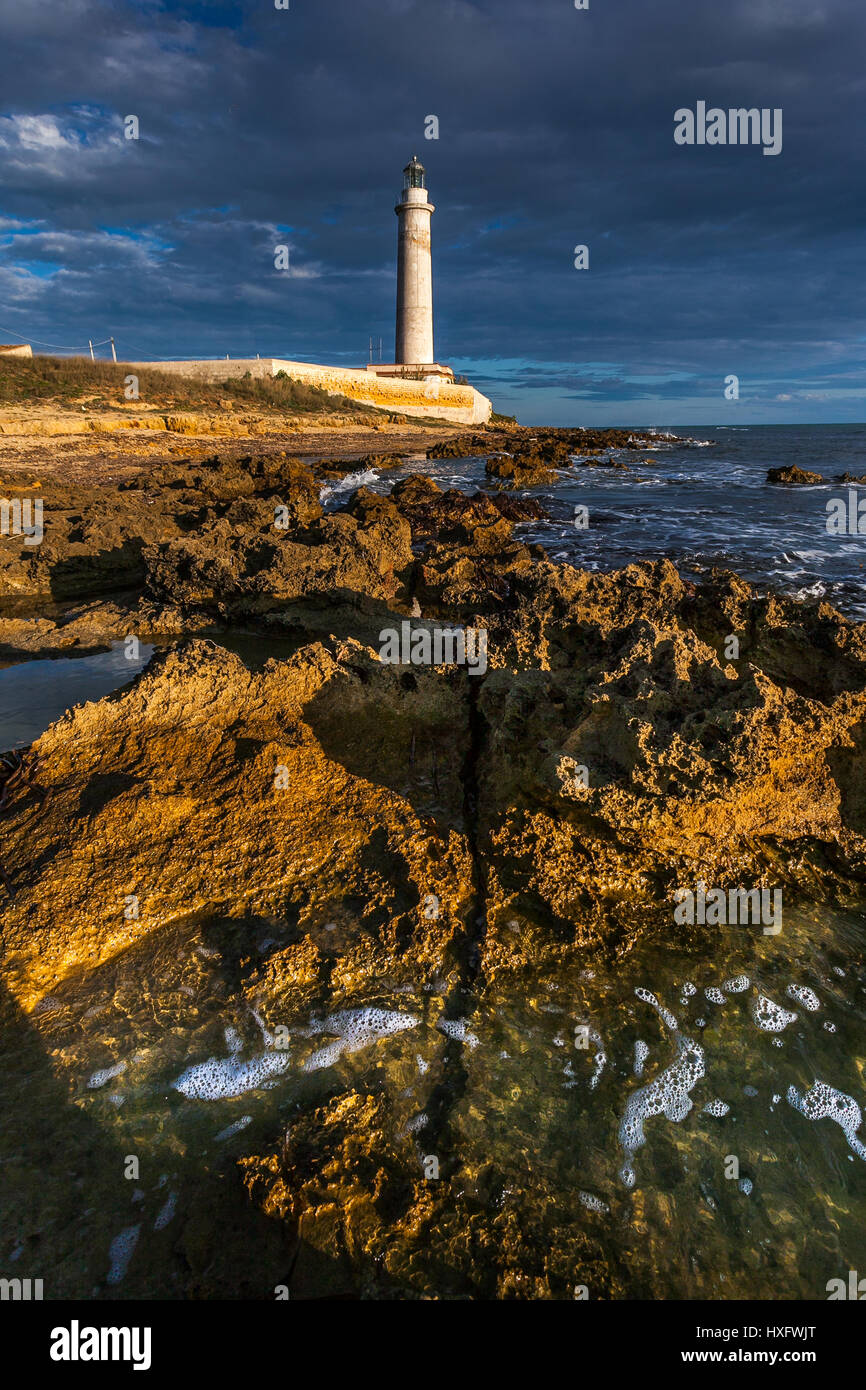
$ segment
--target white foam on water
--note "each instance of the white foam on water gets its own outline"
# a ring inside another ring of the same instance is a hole
[[[222,1142],[232,1137],[248,1126],[252,1121],[252,1115],[246,1115],[239,1118],[238,1120],[226,1127],[214,1136],[215,1142]]]
[[[589,1038],[595,1043],[597,1049],[594,1056],[594,1070],[588,1084],[590,1090],[594,1090],[597,1086],[605,1067],[607,1060],[602,1037],[595,1029],[590,1028]]]
[[[692,1109],[693,1103],[689,1094],[696,1084],[705,1074],[705,1053],[698,1044],[678,1032],[675,1036],[677,1055],[673,1063],[652,1082],[636,1091],[629,1097],[619,1129],[619,1140],[625,1155],[625,1163],[619,1176],[627,1187],[633,1187],[635,1180],[633,1161],[635,1152],[646,1143],[644,1124],[649,1116],[663,1113],[670,1122],[680,1123]]]
[[[107,1282],[112,1285],[119,1284],[125,1276],[131,1259],[136,1247],[141,1229],[141,1224],[123,1229],[112,1241],[109,1248],[110,1269],[107,1278]]]
[[[709,987],[704,990],[705,998],[710,1002],[717,1004],[723,1004],[727,1002],[724,995],[717,987]]]
[[[581,1202],[587,1209],[603,1214],[609,1213],[610,1207],[596,1196],[588,1192],[579,1191],[578,1195]]]
[[[740,975],[724,981],[721,987],[724,992],[734,994],[743,992],[748,989],[750,985],[750,981],[748,977],[744,975]]]
[[[466,1019],[448,1020],[440,1019],[437,1023],[437,1028],[450,1038],[465,1043],[471,1048],[478,1046],[480,1039],[469,1030]]]
[[[259,1012],[250,1007],[250,1014],[258,1026],[262,1034],[263,1040],[268,1047],[274,1046],[274,1036],[268,1031]]]
[[[811,1088],[803,1095],[793,1085],[788,1089],[787,1098],[790,1104],[807,1118],[813,1121],[827,1117],[835,1121],[843,1131],[853,1152],[866,1162],[866,1145],[856,1137],[862,1121],[862,1111],[854,1098],[816,1079]]]
[[[336,1012],[326,1017],[323,1024],[317,1031],[333,1033],[346,1040],[354,1050],[355,1045],[364,1045],[373,1038],[383,1037],[418,1026],[421,1020],[417,1015],[400,1011],[391,1011],[379,1008],[367,1007]]]
[[[703,1106],[703,1113],[719,1117],[722,1117],[728,1113],[730,1109],[729,1105],[720,1099],[712,1099]]]
[[[399,1011],[392,1011],[376,1008],[359,1008],[361,1009],[338,1011],[322,1020],[311,1020],[310,1032],[337,1034],[337,1040],[321,1048],[306,1060],[303,1067],[304,1071],[313,1071],[333,1065],[346,1052],[354,1052],[389,1035],[417,1027],[421,1021],[419,1016]]]
[[[362,469],[348,475],[342,479],[332,483],[326,484],[321,488],[319,496],[320,503],[324,503],[331,496],[353,491],[362,486],[369,486],[379,480],[379,475],[372,469]]]
[[[169,1194],[163,1206],[158,1213],[153,1226],[154,1231],[158,1231],[164,1229],[171,1221],[175,1213],[177,1198],[177,1194],[172,1191]]]
[[[335,1064],[347,1049],[347,1042],[341,1039],[325,1046],[312,1053],[305,1061],[303,1065],[303,1071],[310,1072],[326,1068]]]
[[[635,1043],[634,1052],[634,1060],[633,1071],[635,1076],[639,1078],[643,1076],[643,1070],[645,1062],[649,1054],[649,1046],[642,1040],[638,1039]]]
[[[224,1031],[224,1036],[229,1053],[234,1054],[243,1050],[243,1040],[234,1027],[228,1026]]]
[[[122,1074],[126,1069],[127,1063],[123,1061],[110,1068],[99,1070],[92,1074],[87,1083],[87,1089],[98,1089],[105,1085],[108,1081]]]
[[[750,1195],[753,1189],[753,1185],[751,1180],[747,1178],[741,1178],[738,1183],[739,1190],[745,1194],[743,1195]]]
[[[791,1023],[797,1021],[798,1015],[788,1011],[776,1004],[765,995],[759,994],[752,1003],[752,1016],[758,1028],[766,1032],[780,1032]]]
[[[836,1025],[829,1021],[825,1021],[823,1025],[825,1030],[831,1033],[836,1033]]]
[[[805,986],[798,986],[792,983],[788,985],[786,992],[787,996],[800,1004],[809,1012],[817,1012],[820,1007],[820,1001],[815,993],[809,988]]]
[[[655,1009],[666,1026],[674,1032],[678,1031],[679,1025],[674,1015],[660,1002],[655,994],[642,987],[636,987],[634,992],[637,997],[648,1003]]]
[[[695,1021],[697,1027],[702,1028],[706,1027],[706,1020],[702,1017],[698,1017]]]
[[[750,1085],[745,1085],[743,1088],[743,1093],[747,1096],[752,1098],[757,1097],[759,1093],[757,1089]]]
[[[587,1038],[595,1045],[593,1072],[588,1083],[589,1089],[594,1090],[597,1086],[605,1067],[607,1060],[603,1039],[600,1033],[584,1019],[578,1019],[575,1025],[575,1033],[579,1027],[587,1029]]]
[[[291,1059],[287,1051],[273,1051],[258,1055],[245,1062],[235,1055],[227,1059],[211,1058],[184,1071],[174,1084],[174,1088],[188,1098],[211,1101],[236,1097],[250,1091],[262,1088],[265,1083],[280,1075],[289,1067]]]

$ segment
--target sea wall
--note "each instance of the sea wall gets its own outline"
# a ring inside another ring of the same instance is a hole
[[[410,417],[439,419],[461,424],[474,425],[487,423],[492,413],[492,402],[470,386],[458,385],[436,376],[420,381],[378,376],[365,370],[335,367],[271,358],[171,361],[127,364],[132,367],[147,368],[217,382],[250,374],[257,378],[276,376],[281,370],[293,378],[318,387],[332,394],[341,394],[361,404],[396,412]]]

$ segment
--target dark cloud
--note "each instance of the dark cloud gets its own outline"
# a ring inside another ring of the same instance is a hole
[[[498,406],[531,421],[714,422],[735,408],[744,420],[862,419],[864,358],[861,253],[864,194],[862,46],[866,24],[861,0],[691,0],[590,0],[589,12],[559,0],[298,0],[278,11],[271,0],[191,4],[66,0],[56,7],[0,0],[0,323],[4,334],[72,345],[113,334],[128,355],[172,356],[254,352],[345,363],[364,361],[370,334],[392,349],[396,222],[392,210],[403,164],[415,149],[427,165],[433,200],[438,354],[493,393]],[[702,100],[717,107],[783,108],[784,145],[778,158],[751,147],[679,147],[673,142],[674,111]],[[290,246],[291,274],[273,270],[276,244]],[[723,400],[725,376],[742,379],[737,406]],[[575,245],[590,247],[590,271],[573,269]],[[425,141],[424,118],[439,116],[440,139]],[[140,119],[140,140],[123,138],[127,115]]]

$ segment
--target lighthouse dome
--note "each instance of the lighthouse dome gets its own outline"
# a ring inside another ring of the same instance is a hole
[[[417,155],[413,155],[412,159],[403,171],[404,175],[404,189],[413,188],[425,188],[425,170]]]

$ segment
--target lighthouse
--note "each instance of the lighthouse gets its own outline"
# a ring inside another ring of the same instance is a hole
[[[435,209],[427,195],[425,169],[414,154],[412,159],[405,169],[401,198],[395,209],[398,219],[398,268],[395,364],[411,366],[434,364],[431,234],[431,216]]]
[[[373,406],[424,419],[460,419],[461,423],[473,424],[486,423],[491,418],[492,403],[463,379],[456,381],[452,367],[437,362],[434,357],[431,234],[431,218],[435,209],[428,197],[425,169],[415,154],[404,170],[403,187],[395,209],[398,219],[397,302],[395,360],[391,363],[369,361],[365,373],[380,380],[365,399]]]

